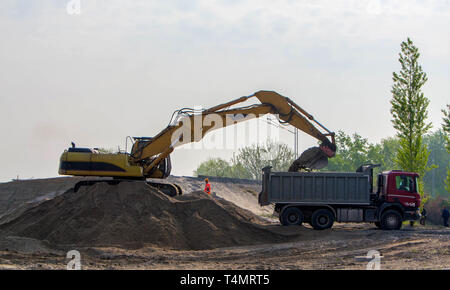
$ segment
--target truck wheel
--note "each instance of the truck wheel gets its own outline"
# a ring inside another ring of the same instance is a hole
[[[322,230],[326,229],[331,228],[334,222],[334,216],[332,212],[330,210],[326,209],[320,209],[313,212],[311,219],[311,224],[315,230]]]
[[[299,208],[293,207],[288,207],[282,211],[281,220],[282,225],[286,226],[297,225],[301,225],[303,221],[303,214]]]
[[[383,213],[380,221],[381,225],[382,230],[398,230],[401,228],[402,224],[402,218],[399,212],[395,210],[387,210],[387,211]]]

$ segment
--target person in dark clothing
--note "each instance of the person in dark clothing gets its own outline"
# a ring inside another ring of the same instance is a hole
[[[442,211],[442,216],[445,228],[446,227],[450,226],[448,225],[448,221],[450,214],[447,208],[445,206]]]
[[[400,184],[399,190],[402,190],[409,191],[409,188],[407,186],[408,181],[407,181],[406,177],[402,176]]]
[[[425,208],[423,208],[421,212],[421,216],[419,222],[421,225],[425,225],[426,220],[427,216],[427,212]]]
[[[426,216],[427,214],[427,212],[425,208],[423,208],[421,214],[421,215]]]

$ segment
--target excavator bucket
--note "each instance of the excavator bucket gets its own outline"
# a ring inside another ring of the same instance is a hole
[[[289,172],[295,172],[304,170],[309,171],[315,169],[319,169],[323,168],[328,165],[328,158],[326,154],[322,151],[320,147],[311,147],[303,152],[298,159],[293,162],[289,169]]]

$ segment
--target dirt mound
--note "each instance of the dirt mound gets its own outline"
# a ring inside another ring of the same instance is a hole
[[[175,249],[194,249],[194,250],[262,243],[280,242],[287,239],[283,236],[272,232],[259,225],[264,222],[259,217],[224,200],[214,198],[200,192],[196,192],[175,198],[169,197],[142,182],[124,182],[115,186],[100,183],[90,187],[83,187],[76,193],[71,190],[50,200],[40,202],[18,213],[13,212],[0,218],[0,231],[2,235],[26,237],[49,242],[51,244],[61,246],[114,246],[128,248],[137,248],[147,245]]]
[[[75,185],[75,183],[83,179],[84,178],[72,177],[63,177],[61,178],[35,179],[27,180],[17,180],[0,184],[0,215],[4,214],[11,210],[28,202],[32,202],[45,199],[52,198],[57,195],[63,193]]]

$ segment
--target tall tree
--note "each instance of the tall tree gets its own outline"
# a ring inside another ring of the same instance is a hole
[[[449,154],[450,152],[450,106],[448,103],[447,106],[447,110],[442,110],[444,116],[443,120],[445,122],[442,124],[444,133],[445,133],[446,145],[446,149]],[[450,161],[447,165],[447,174],[445,182],[447,192],[450,193]]]
[[[419,190],[423,198],[423,177],[430,168],[427,164],[428,160],[429,152],[423,141],[423,136],[428,132],[431,127],[431,123],[427,123],[428,114],[427,109],[429,102],[428,98],[423,95],[422,88],[427,80],[427,76],[418,61],[420,55],[418,49],[413,43],[409,37],[406,41],[401,43],[401,51],[399,55],[399,61],[401,65],[401,69],[399,73],[393,72],[393,80],[391,106],[391,110],[393,127],[396,129],[399,140],[399,147],[396,155],[395,162],[402,170],[416,172],[420,174]]]
[[[448,103],[447,105],[447,110],[442,109],[442,111],[444,115],[443,119],[444,123],[442,124],[444,132],[447,132],[445,133],[450,134],[450,106]]]

